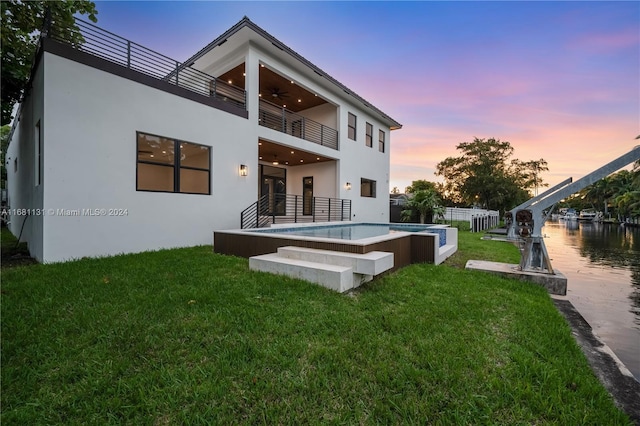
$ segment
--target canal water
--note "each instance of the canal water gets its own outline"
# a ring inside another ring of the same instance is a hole
[[[543,229],[543,233],[553,268],[558,270],[568,278],[567,296],[557,298],[569,300],[588,322],[594,331],[613,351],[640,382],[640,228],[624,227],[619,225],[571,221],[547,221]]]

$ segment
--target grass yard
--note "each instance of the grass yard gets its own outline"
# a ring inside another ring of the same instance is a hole
[[[2,269],[2,415],[2,425],[63,424],[484,424],[631,424],[625,414],[618,410],[591,371],[569,329],[543,288],[460,268],[469,257],[518,262],[517,250],[510,244],[479,240],[479,235],[460,232],[460,252],[443,266],[412,265],[369,284],[350,295],[342,295],[302,281],[250,271],[246,259],[213,254],[210,246],[84,260],[63,264],[21,266]]]

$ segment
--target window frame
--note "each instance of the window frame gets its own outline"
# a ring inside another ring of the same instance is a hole
[[[211,195],[212,186],[211,181],[212,155],[212,147],[207,145],[187,141],[140,131],[136,131],[136,191],[144,192],[165,193],[185,194],[200,195]],[[145,160],[140,160],[139,155],[139,141],[140,135],[150,136],[172,141],[174,145],[174,158],[172,163],[165,163],[157,161]],[[173,168],[173,191],[152,189],[139,189],[139,164],[145,164],[170,168]],[[180,173],[182,169],[189,170],[202,171],[207,172],[207,192],[189,192],[180,190]],[[207,148],[208,154],[208,168],[202,168],[200,167],[181,165],[181,152],[183,143]]]
[[[348,112],[348,120],[347,122],[348,126],[348,130],[347,135],[349,139],[356,141],[357,139],[357,117],[354,113]],[[353,117],[353,127],[351,124],[351,117]],[[351,133],[353,133],[353,137],[351,137]]]
[[[379,129],[379,152],[384,153],[385,151],[385,144],[386,138],[385,133],[383,130]]]
[[[370,148],[374,147],[373,146],[373,126],[370,122],[366,122],[366,128],[365,145]]]
[[[361,178],[361,183],[360,187],[361,187],[360,195],[361,197],[372,198],[377,198],[376,190],[377,182],[374,180],[365,178]],[[367,183],[371,184],[370,185],[371,190],[368,196],[363,191],[363,185]]]

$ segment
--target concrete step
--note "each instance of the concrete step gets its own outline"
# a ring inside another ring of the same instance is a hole
[[[340,292],[344,292],[354,287],[354,277],[353,268],[346,266],[340,266],[283,257],[275,253],[251,257],[249,260],[249,269],[289,276],[316,283],[333,290]]]
[[[374,251],[363,254],[359,254],[308,248],[289,246],[278,248],[278,255],[286,258],[340,266],[352,268],[354,273],[363,275],[368,277],[367,281],[380,274],[394,267],[394,254],[389,252]]]

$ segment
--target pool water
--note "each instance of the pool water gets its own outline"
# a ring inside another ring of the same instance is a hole
[[[445,245],[446,241],[446,230],[441,228],[433,228],[429,225],[407,224],[370,224],[362,223],[360,224],[336,225],[315,226],[284,228],[278,228],[262,229],[256,232],[274,233],[307,237],[326,238],[348,240],[357,240],[374,237],[382,236],[397,232],[421,232],[425,231],[439,234],[439,246]]]

